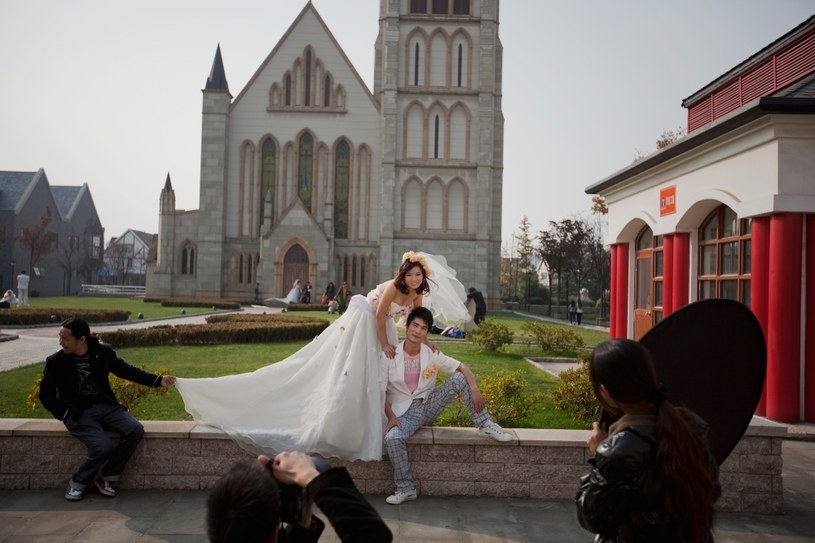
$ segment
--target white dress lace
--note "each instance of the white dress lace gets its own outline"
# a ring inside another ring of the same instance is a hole
[[[375,314],[383,284],[366,296],[353,296],[346,312],[310,343],[284,360],[249,373],[204,379],[177,378],[176,386],[181,394],[187,410],[195,420],[225,431],[245,450],[272,455],[282,451],[295,450],[351,460],[379,460],[382,455],[384,399],[380,391],[378,365],[382,350],[377,334]],[[413,307],[392,303],[387,313],[393,318],[385,319],[389,343],[396,344],[398,339],[394,318],[404,319]],[[462,293],[460,301],[462,319],[467,314],[463,301],[464,288],[452,274]],[[450,286],[431,282],[431,288],[445,289]],[[438,309],[449,318],[455,311]],[[440,264],[433,260],[437,270],[441,270]]]

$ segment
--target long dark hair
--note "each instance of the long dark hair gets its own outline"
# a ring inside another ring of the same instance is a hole
[[[415,289],[416,294],[426,294],[430,292],[430,289],[426,272],[422,264],[418,261],[404,260],[394,275],[394,284],[398,290],[404,294],[408,294],[410,289],[405,282],[405,275],[413,268],[418,266],[421,270],[423,278],[421,283],[418,288]]]
[[[703,423],[700,418],[687,409],[675,406],[666,400],[658,382],[655,368],[646,348],[637,342],[625,339],[614,339],[602,343],[594,349],[590,362],[590,378],[597,397],[607,410],[614,411],[600,398],[599,389],[601,383],[616,401],[624,404],[651,403],[655,406],[657,448],[656,455],[657,469],[664,486],[663,499],[665,514],[677,527],[680,542],[712,543],[713,503],[717,494],[717,467],[705,443],[703,435],[696,426]]]
[[[88,323],[83,319],[76,317],[70,317],[62,322],[61,326],[71,331],[72,336],[77,339],[85,337],[88,347],[94,346],[99,344],[99,339],[97,335],[91,333]]]

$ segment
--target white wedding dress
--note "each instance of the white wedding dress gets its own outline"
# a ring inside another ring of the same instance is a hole
[[[384,398],[380,390],[378,367],[382,351],[376,330],[376,311],[383,284],[365,296],[353,296],[346,312],[310,343],[284,360],[249,373],[206,379],[177,379],[176,386],[182,395],[186,409],[195,420],[225,431],[245,450],[272,455],[282,451],[297,450],[351,460],[379,460],[382,455]],[[464,302],[467,295],[443,257],[424,255],[431,271],[430,281],[431,291],[422,301],[442,323],[462,323],[469,317]],[[391,303],[386,329],[389,341],[395,345],[398,340],[394,318],[404,319],[413,307]]]

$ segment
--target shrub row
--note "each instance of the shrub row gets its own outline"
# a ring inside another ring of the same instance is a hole
[[[162,299],[159,304],[163,307],[210,307],[218,309],[235,310],[240,309],[240,303],[231,301],[219,300],[212,300],[192,298],[171,298],[169,299]]]
[[[584,343],[582,337],[576,332],[570,329],[559,326],[554,326],[543,324],[539,322],[526,321],[521,324],[521,330],[528,344],[535,344],[544,352],[551,351],[556,349],[566,351],[574,351],[583,347]]]
[[[87,309],[43,308],[18,308],[16,309],[0,309],[0,325],[34,325],[54,323],[58,323],[70,317],[80,317],[90,323],[120,322],[129,320],[130,311],[118,310]]]
[[[121,330],[101,333],[101,340],[117,348],[174,345],[202,345],[299,341],[311,339],[327,328],[329,322],[319,319],[306,319],[290,320],[283,318],[264,321],[236,321],[216,322],[199,325],[157,326],[144,329]]]
[[[294,303],[288,305],[287,308],[288,311],[327,311],[328,306],[317,303],[305,304]]]
[[[230,313],[226,314],[216,314],[208,315],[205,319],[207,323],[239,322],[237,323],[256,322],[269,323],[275,325],[295,325],[303,323],[310,324],[316,322],[320,322],[329,323],[326,320],[309,317],[290,315],[283,313],[260,314],[256,313]]]

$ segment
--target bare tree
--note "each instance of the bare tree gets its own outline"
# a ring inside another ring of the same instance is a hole
[[[32,279],[36,276],[34,269],[42,258],[53,250],[58,238],[55,232],[48,230],[48,227],[51,222],[52,218],[50,207],[45,207],[45,214],[41,217],[40,222],[32,226],[22,229],[19,235],[15,238],[29,255],[29,263],[28,267],[29,273]]]
[[[72,233],[68,238],[67,242],[62,245],[62,252],[58,264],[64,271],[67,282],[65,289],[64,294],[70,295],[72,290],[72,280],[77,271],[79,263],[79,237]]]
[[[517,238],[518,242],[518,269],[524,280],[524,304],[527,311],[529,310],[529,300],[532,281],[537,279],[536,271],[533,258],[535,252],[533,239],[531,235],[531,225],[527,216],[524,215],[521,221],[520,228],[520,232]]]

